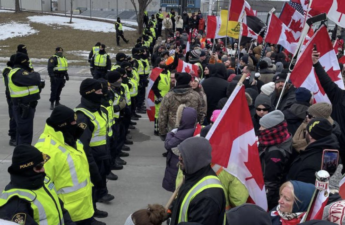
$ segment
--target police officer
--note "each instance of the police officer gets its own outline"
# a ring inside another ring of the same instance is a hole
[[[68,69],[68,64],[67,60],[64,56],[63,54],[63,50],[60,46],[55,49],[56,50],[55,55],[54,55],[48,60],[48,64],[47,68],[51,83],[51,90],[50,101],[51,103],[50,110],[54,110],[54,101],[56,106],[60,105],[60,98],[61,92],[64,86],[65,86],[66,80],[68,81],[69,80]]]
[[[9,145],[12,146],[16,146],[16,122],[14,117],[13,108],[13,104],[10,95],[10,93],[8,85],[8,75],[11,70],[13,66],[13,63],[10,61],[7,62],[7,67],[3,69],[3,73],[2,73],[5,86],[5,92],[6,98],[8,105],[8,111],[10,120],[9,121],[9,129],[8,134],[10,137]]]
[[[149,59],[149,52],[147,47],[142,47],[141,50],[140,60],[143,66],[143,74],[139,74],[140,78],[138,91],[137,104],[137,113],[139,113],[146,114],[146,110],[144,106],[146,88],[148,84],[148,77],[151,71],[149,62],[148,57]],[[136,65],[133,64],[133,69]]]
[[[164,17],[162,13],[162,9],[160,8],[158,13],[156,13],[157,25],[157,38],[161,36],[162,26],[163,21]]]
[[[29,57],[27,50],[27,47],[23,44],[19,44],[17,47],[17,52],[15,53],[21,53],[25,54]],[[33,71],[34,69],[31,61],[29,58],[29,66],[30,70],[29,72]],[[10,61],[12,62],[13,65],[15,58],[16,54],[14,54],[10,57]]]
[[[116,63],[112,66],[111,71],[113,71],[119,68],[121,68],[121,64],[126,61],[127,57],[123,52],[119,52],[118,54],[117,52],[115,59],[116,57]]]
[[[87,159],[93,160],[92,156],[88,157],[81,142],[78,140],[86,128],[86,124],[81,123],[79,124],[76,123],[76,115],[73,110],[63,105],[56,106],[50,116],[46,121],[44,130],[35,146],[38,149],[43,153],[48,154],[52,157],[45,165],[45,171],[48,177],[54,182],[56,190],[60,199],[64,202],[64,207],[68,210],[72,220],[79,225],[87,225],[91,224],[94,212],[92,198],[92,184],[90,178],[90,169],[95,166],[95,162]],[[89,166],[89,160],[92,165]],[[92,153],[88,152],[89,156]]]
[[[117,21],[115,21],[115,25],[116,35],[117,46],[120,46],[119,40],[120,42],[120,37],[122,38],[124,42],[129,43],[129,41],[125,39],[124,35],[123,34],[123,29],[120,17],[117,17]]]
[[[89,78],[83,80],[80,86],[81,102],[75,109],[77,116],[77,124],[83,123],[87,126],[80,138],[80,140],[84,146],[85,151],[90,151],[97,165],[98,169],[97,171],[93,171],[94,175],[91,173],[91,180],[94,185],[93,192],[93,197],[95,213],[94,217],[103,218],[108,216],[108,212],[101,211],[96,208],[96,202],[108,202],[114,199],[114,196],[108,193],[106,177],[110,172],[111,164],[111,157],[107,147],[107,139],[108,125],[107,116],[101,109],[101,103],[103,95],[102,92],[102,84],[97,80]],[[97,176],[97,180],[93,179]]]
[[[68,212],[64,207],[63,203],[58,196],[54,184],[50,178],[45,176],[44,164],[49,160],[49,156],[40,152],[38,149],[30,145],[24,144],[22,145],[18,145],[14,150],[12,158],[12,163],[8,170],[11,178],[9,183],[5,188],[0,197],[0,214],[3,219],[9,220],[19,224],[32,225],[42,224],[53,225],[61,224],[68,225],[74,225],[76,224],[72,221]]]
[[[9,72],[8,77],[8,85],[13,105],[13,109],[14,117],[16,122],[17,128],[16,138],[17,144],[31,144],[33,135],[33,124],[36,106],[40,97],[40,88],[44,88],[44,84],[41,80],[40,74],[36,72],[28,72],[32,71],[29,66],[30,64],[28,56],[22,53],[17,53],[15,57],[13,69]]]
[[[110,56],[106,53],[105,48],[107,47],[103,44],[101,44],[99,51],[99,52],[94,55],[91,60],[90,67],[93,72],[92,76],[93,74],[94,79],[105,78],[106,73],[111,69],[111,63]]]
[[[90,63],[92,58],[95,54],[99,52],[101,44],[102,43],[98,42],[95,44],[96,45],[92,47],[92,49],[89,54],[88,61]]]

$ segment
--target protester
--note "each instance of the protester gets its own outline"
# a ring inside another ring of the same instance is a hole
[[[276,225],[289,224],[294,225],[299,224],[304,214],[307,210],[313,195],[315,188],[315,186],[311,184],[305,183],[298,181],[288,181],[281,185],[279,191],[280,197],[278,202],[278,206],[273,209],[270,214],[272,221],[272,225]]]
[[[308,144],[305,150],[300,152],[300,153],[297,157],[291,164],[287,177],[288,180],[296,180],[308,183],[314,184],[316,178],[314,174],[322,168],[323,162],[323,151],[326,149],[339,150],[339,145],[338,140],[332,135],[332,131],[333,127],[327,119],[321,118],[316,118],[311,120],[308,124],[306,128],[306,140]],[[337,164],[334,169],[328,173],[333,174],[334,173],[337,166]]]
[[[184,140],[193,136],[197,119],[197,111],[194,109],[183,104],[178,107],[176,114],[176,123],[175,128],[168,133],[165,142],[165,149],[168,151],[162,155],[167,157],[166,162],[165,176],[164,174],[162,185],[165,190],[172,192],[174,192],[176,184],[175,183],[177,175],[178,169],[177,165],[178,163],[178,156],[172,153],[172,149],[177,147]]]
[[[260,91],[261,89],[261,93],[262,93],[268,96],[272,94],[271,93],[275,90],[275,84],[274,82],[270,82],[265,84],[261,87]]]
[[[284,114],[280,110],[275,110],[265,115],[261,118],[259,122],[261,126],[258,133],[260,156],[264,179],[269,210],[274,207],[279,197],[279,187],[285,180],[285,176],[288,170],[288,165],[292,151],[291,147],[292,141],[292,137],[289,133],[287,128],[287,124],[284,118]]]
[[[267,114],[272,110],[270,98],[268,96],[261,94],[256,98],[256,99],[254,104],[256,112],[252,119],[254,127],[254,130],[256,134],[259,132],[260,124],[259,122],[262,117]]]
[[[168,215],[165,209],[162,205],[156,204],[152,204],[154,205],[148,205],[147,208],[139,210],[130,215],[129,216],[126,221],[124,225],[161,225],[168,217]]]
[[[275,84],[275,89],[273,93],[272,92],[270,96],[272,104],[275,108],[282,111],[288,108],[290,108],[293,103],[295,103],[295,91],[296,89],[291,83],[287,82],[285,88],[284,92],[282,93],[285,82],[287,78],[287,74],[284,70],[281,74],[276,75],[273,77],[273,81]],[[282,95],[280,102],[278,102],[280,95]]]
[[[271,225],[272,223],[269,214],[260,207],[256,205],[247,203],[240,206],[233,208],[226,212],[227,220],[227,224],[230,225],[245,225],[243,224],[250,225]]]

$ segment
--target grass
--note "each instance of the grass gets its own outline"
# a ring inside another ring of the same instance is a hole
[[[95,44],[95,43],[99,41],[107,46],[106,50],[108,53],[115,54],[120,51],[124,50],[125,53],[129,54],[136,41],[139,36],[136,31],[124,31],[124,36],[131,41],[127,44],[120,40],[121,47],[116,47],[116,37],[115,32],[109,33],[76,30],[66,26],[61,25],[50,25],[50,26],[42,24],[30,22],[30,26],[39,32],[35,34],[23,37],[16,37],[0,41],[0,45],[1,49],[0,53],[0,57],[9,57],[16,52],[17,46],[19,44],[26,44],[30,58],[40,58],[47,59],[55,53],[55,48],[59,46],[64,49],[66,58],[69,60],[83,60],[83,62],[68,63],[71,65],[88,65],[87,60],[84,56],[79,56],[68,52],[71,51],[85,51],[89,52]],[[29,21],[26,17],[36,15],[42,15],[27,12],[23,12],[18,14],[12,13],[0,13],[0,19],[1,23],[8,23],[12,21],[19,23],[28,23]],[[35,64],[34,59],[32,64]]]

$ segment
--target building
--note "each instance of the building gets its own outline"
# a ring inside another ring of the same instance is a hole
[[[173,9],[180,14],[182,14],[183,11],[187,11],[188,13],[197,12],[200,10],[201,2],[201,0],[161,0],[160,5],[162,9],[162,11],[170,12],[171,9]]]

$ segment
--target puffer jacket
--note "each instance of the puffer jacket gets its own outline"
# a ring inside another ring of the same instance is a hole
[[[166,190],[171,192],[175,192],[175,183],[178,171],[178,156],[172,152],[172,148],[176,147],[183,141],[188,138],[193,136],[195,128],[195,122],[197,118],[197,113],[194,108],[188,107],[184,106],[186,105],[179,105],[176,115],[176,125],[177,129],[174,129],[168,133],[165,142],[165,147],[167,151],[166,164],[165,174],[163,178],[162,187]]]
[[[297,102],[297,103],[292,104],[290,108],[283,111],[285,118],[288,124],[288,129],[290,134],[294,135],[299,126],[300,126],[305,119],[307,110],[310,104],[308,103],[301,102]]]
[[[174,89],[165,95],[162,101],[159,113],[159,131],[160,135],[165,135],[171,130],[175,128],[176,120],[176,113],[180,104],[184,104],[188,107],[194,108],[197,112],[198,115],[197,120],[201,125],[203,121],[206,113],[206,111],[202,107],[202,97],[190,87],[182,87],[176,86]]]

